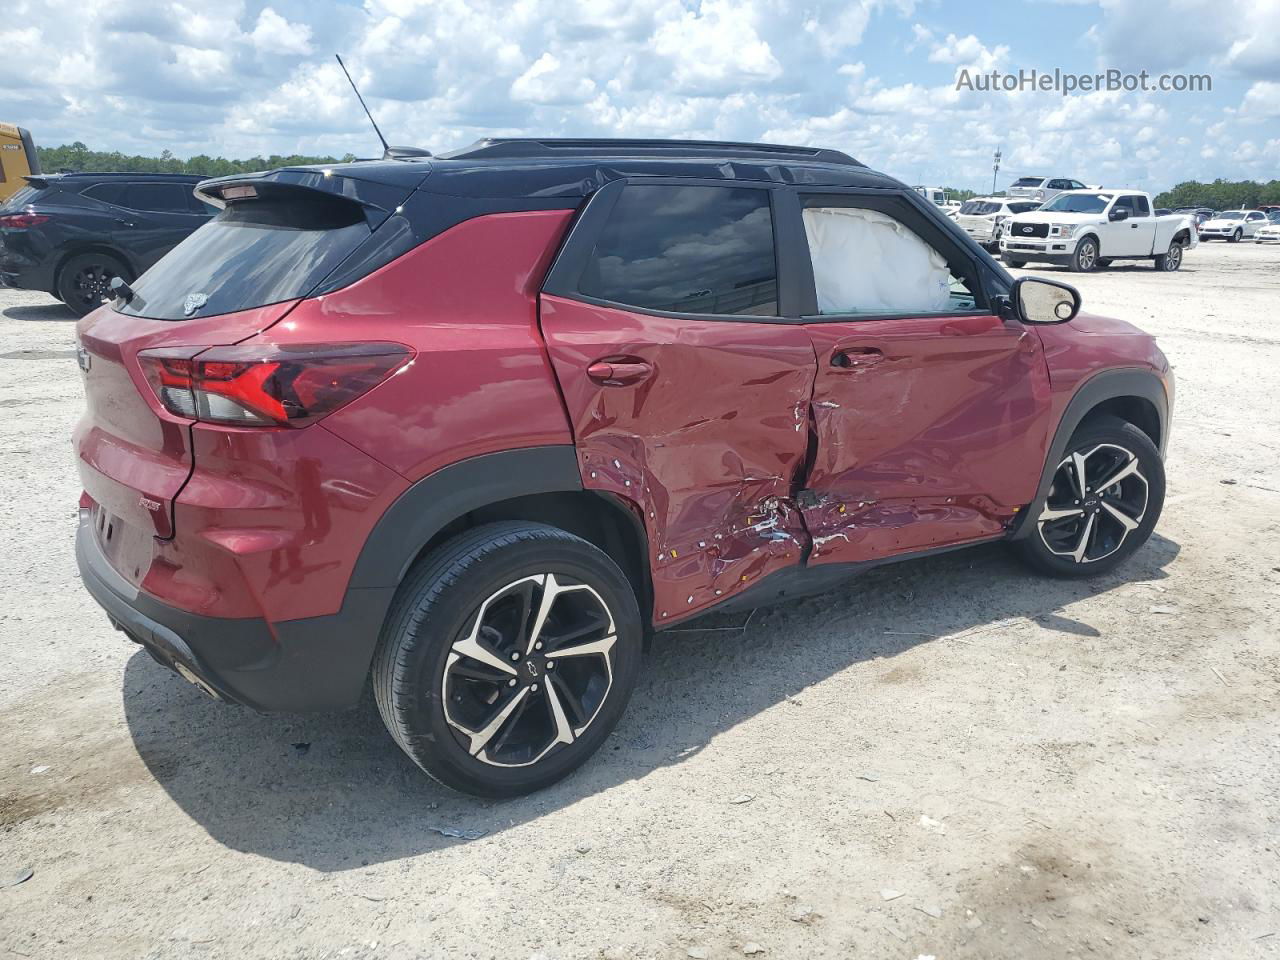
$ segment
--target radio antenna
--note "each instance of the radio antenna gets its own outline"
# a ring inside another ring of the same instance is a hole
[[[341,56],[335,53],[335,57],[347,78],[354,92],[384,148],[384,157],[388,155],[391,149],[368,108],[355,83],[342,60]]]

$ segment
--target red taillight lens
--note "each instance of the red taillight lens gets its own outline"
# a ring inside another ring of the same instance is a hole
[[[19,213],[0,216],[0,228],[17,229],[25,229],[45,223],[51,218],[47,215],[28,213]]]
[[[138,356],[143,372],[160,402],[172,413],[195,420],[243,426],[304,426],[334,411],[406,367],[414,356],[410,348],[394,343],[306,345],[247,345],[207,348],[170,348],[142,351]]]

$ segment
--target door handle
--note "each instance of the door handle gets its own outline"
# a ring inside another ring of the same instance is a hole
[[[135,223],[121,218],[115,218],[115,223],[131,228],[135,226]]]
[[[831,366],[839,368],[865,368],[884,360],[884,354],[880,349],[871,347],[865,348],[848,348],[836,350],[831,357]]]
[[[587,374],[590,379],[603,386],[620,386],[633,384],[648,378],[653,372],[653,366],[645,361],[632,358],[620,358],[595,361],[588,366]]]

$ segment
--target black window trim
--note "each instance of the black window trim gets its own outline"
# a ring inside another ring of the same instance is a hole
[[[942,224],[921,210],[919,205],[903,191],[868,188],[807,187],[791,189],[796,203],[794,220],[799,230],[799,249],[802,253],[804,281],[805,309],[801,316],[802,323],[839,323],[1000,315],[994,298],[999,295],[998,284],[992,284],[993,273],[966,249],[966,243],[951,236],[952,220]],[[844,206],[876,210],[892,216],[944,256],[953,271],[958,265],[968,269],[965,278],[971,283],[978,307],[972,310],[954,311],[830,314],[818,313],[816,288],[801,212],[805,206]]]
[[[636,175],[611,181],[587,198],[584,206],[569,228],[565,239],[545,278],[542,293],[597,306],[643,315],[717,322],[782,323],[799,323],[799,307],[803,301],[795,282],[795,250],[788,248],[781,229],[782,218],[779,203],[786,191],[784,185],[770,181],[738,180]],[[666,311],[590,296],[577,289],[588,261],[623,191],[629,185],[662,186],[704,186],[725,189],[757,189],[769,191],[773,238],[775,271],[778,289],[778,314],[771,316],[744,314],[714,314]]]
[[[1007,273],[935,206],[909,188],[796,185],[765,181],[634,175],[612,181],[588,196],[570,225],[543,282],[542,293],[578,302],[640,315],[717,322],[797,324],[1000,315],[999,298],[1008,295],[1011,281]],[[629,184],[765,189],[770,191],[778,290],[778,316],[688,313],[658,310],[589,296],[576,289],[590,256],[623,190]],[[801,212],[801,196],[831,199],[844,198],[848,206],[869,199],[896,204],[895,209],[906,214],[902,221],[947,257],[949,263],[967,265],[981,307],[971,311],[916,312],[885,314],[818,314],[816,290]]]
[[[194,216],[208,216],[185,206],[181,209],[165,210],[149,210],[132,207],[93,196],[91,191],[104,186],[120,186],[120,196],[124,198],[129,187],[143,185],[147,186],[152,185],[174,186],[180,190],[187,185],[181,182],[136,180],[120,181],[107,181],[103,180],[84,187],[77,193],[90,199],[116,209],[142,214],[183,215]]]

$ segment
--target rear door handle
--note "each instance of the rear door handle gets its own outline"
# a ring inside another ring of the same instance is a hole
[[[871,347],[865,348],[846,348],[836,350],[831,357],[831,366],[839,368],[865,368],[884,360],[884,354],[880,349]]]
[[[588,366],[587,374],[590,379],[603,386],[620,386],[634,384],[646,379],[653,374],[653,366],[645,361],[633,358],[620,358],[595,361]]]

